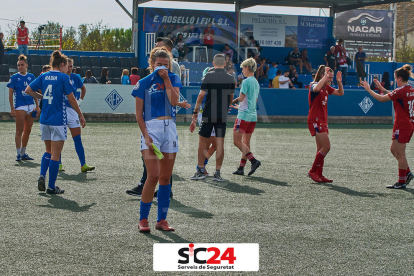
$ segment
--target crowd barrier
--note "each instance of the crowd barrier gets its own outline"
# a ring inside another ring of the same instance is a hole
[[[128,117],[121,114],[130,114],[129,118],[133,118],[135,111],[135,101],[131,94],[133,86],[119,85],[108,85],[86,84],[87,93],[85,98],[80,107],[84,113],[89,114],[96,120],[103,116],[105,121],[110,121],[111,115],[118,121]],[[391,122],[392,110],[392,102],[381,103],[375,100],[364,90],[345,90],[345,95],[341,97],[335,96],[329,96],[328,113],[330,117],[342,118],[346,122]],[[257,110],[259,117],[259,121],[268,122],[275,122],[274,118],[293,118],[291,121],[305,122],[309,107],[308,102],[308,90],[302,89],[271,89],[265,88],[260,90],[257,106]],[[0,85],[0,112],[5,113],[10,112],[8,89],[3,81]],[[198,87],[186,87],[181,90],[182,96],[194,107],[200,88]],[[192,109],[187,110],[182,109],[178,111],[179,117],[191,118]],[[236,111],[232,110],[230,115],[237,115]],[[238,88],[235,93],[236,97],[239,93]],[[301,120],[293,120],[298,117]]]

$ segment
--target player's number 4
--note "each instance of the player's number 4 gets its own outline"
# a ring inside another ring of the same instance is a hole
[[[48,86],[43,96],[43,99],[48,100],[48,104],[51,105],[53,100],[52,87],[52,85],[48,85]]]

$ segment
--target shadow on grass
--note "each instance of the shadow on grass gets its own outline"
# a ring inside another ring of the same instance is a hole
[[[59,172],[58,177],[64,180],[75,181],[83,183],[91,181],[94,181],[98,178],[89,178],[87,177],[88,173],[83,173],[81,172],[76,175],[71,175],[67,174],[64,172]]]
[[[410,193],[414,195],[414,189],[413,188],[409,189],[405,188],[407,189],[401,189],[404,190],[406,192]]]
[[[152,239],[157,242],[162,243],[171,243],[171,240],[176,243],[191,243],[191,242],[181,237],[175,233],[170,231],[165,231],[155,230],[155,226],[154,229],[151,229],[151,233],[145,234],[145,236]],[[152,234],[154,230],[161,233],[168,237],[170,239],[166,239],[162,237]]]
[[[178,175],[174,174],[172,175],[173,181],[173,182],[176,181],[186,181],[186,179]]]
[[[173,198],[172,197],[170,204],[170,209],[171,209],[175,211],[189,215],[189,216],[194,218],[209,219],[213,218],[213,214],[206,211],[201,210],[194,207],[184,205],[179,201]],[[157,205],[156,200],[153,205]]]
[[[213,181],[213,183],[211,182],[206,182],[213,186],[222,190],[225,190],[234,193],[243,193],[251,195],[260,195],[264,193],[265,191],[246,185],[241,185],[237,183],[225,180],[226,181],[221,182],[217,182]]]
[[[342,193],[343,194],[351,196],[365,197],[368,198],[383,197],[387,194],[377,193],[362,192],[356,191],[346,187],[338,186],[328,183],[313,183],[317,185],[319,185],[318,184],[329,188],[331,190]]]
[[[33,168],[40,167],[40,164],[39,163],[29,162],[21,161],[14,164],[14,166],[19,167],[24,167]]]
[[[58,195],[50,195],[42,193],[39,193],[40,196],[44,197],[49,199],[47,205],[37,205],[40,207],[50,208],[57,209],[68,210],[74,212],[82,212],[89,211],[89,210],[92,206],[96,205],[96,203],[88,204],[90,205],[81,206],[75,201],[69,200],[65,198]]]
[[[257,177],[251,176],[245,179],[256,182],[265,183],[278,186],[284,186],[289,187],[292,185],[290,185],[286,182],[282,182],[271,179],[264,178],[262,177]]]

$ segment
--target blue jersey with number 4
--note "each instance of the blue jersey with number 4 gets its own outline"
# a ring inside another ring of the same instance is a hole
[[[75,90],[74,95],[77,101],[80,97],[80,89],[83,85],[83,83],[81,79],[78,74],[71,73],[69,77],[70,78],[70,82],[74,88]],[[65,102],[66,106],[72,108],[67,98],[67,96],[65,96]]]
[[[75,92],[75,88],[71,84],[68,75],[62,73],[58,71],[50,71],[41,75],[34,81],[29,85],[32,90],[36,91],[40,89],[43,93],[42,106],[42,110],[40,118],[40,123],[46,125],[58,126],[62,126],[67,124],[66,105],[64,100],[65,96]]]
[[[13,89],[14,91],[14,107],[15,109],[22,106],[35,104],[34,99],[33,97],[25,93],[25,90],[29,83],[31,83],[35,78],[36,77],[32,74],[28,73],[26,75],[22,75],[19,73],[15,73],[17,74],[12,75],[8,84],[7,83],[7,87]]]

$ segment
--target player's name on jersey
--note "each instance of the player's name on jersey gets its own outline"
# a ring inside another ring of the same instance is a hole
[[[57,76],[46,76],[45,79],[46,80],[56,81],[57,80]]]

